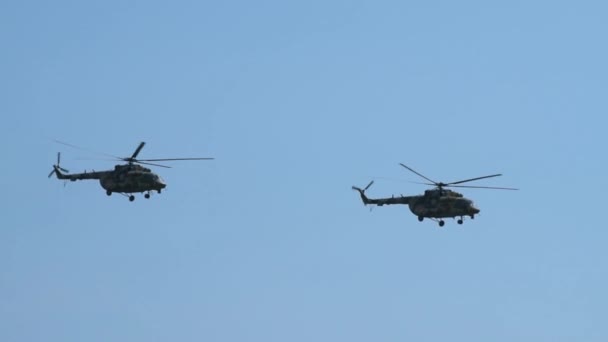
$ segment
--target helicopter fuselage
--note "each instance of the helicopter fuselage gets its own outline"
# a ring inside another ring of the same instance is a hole
[[[408,204],[410,211],[415,215],[419,217],[438,218],[443,218],[469,216],[473,217],[476,214],[480,212],[480,210],[474,206],[473,202],[467,198],[461,197],[444,196],[440,197],[418,196],[412,196]]]
[[[109,192],[128,193],[134,193],[150,191],[154,190],[159,192],[167,186],[162,179],[156,174],[152,172],[133,171],[121,172],[111,171],[106,176],[99,178],[100,185]]]
[[[400,204],[407,205],[412,213],[417,216],[420,222],[425,218],[438,219],[440,226],[443,226],[442,218],[454,218],[459,217],[458,223],[462,225],[463,217],[468,216],[472,218],[481,211],[474,205],[472,201],[455,192],[445,192],[438,190],[425,191],[425,195],[405,196],[372,199],[366,196],[363,188],[352,187],[359,192],[362,200],[365,205],[374,205],[379,206]]]
[[[169,166],[158,164],[155,162],[190,160],[213,160],[214,158],[205,157],[171,158],[143,159],[136,159],[146,142],[141,142],[130,157],[114,157],[127,163],[115,165],[114,170],[97,171],[70,174],[68,170],[64,169],[60,165],[61,154],[57,152],[57,161],[48,177],[51,177],[54,173],[58,179],[74,181],[95,179],[99,180],[101,187],[105,189],[108,196],[115,192],[125,194],[132,194],[127,197],[132,201],[136,198],[132,193],[143,192],[145,198],[150,198],[150,191],[156,191],[159,193],[166,187],[166,183],[156,174],[140,164],[169,168]],[[56,141],[57,142],[72,147],[78,147],[64,142]]]
[[[114,170],[87,172],[71,174],[64,174],[57,167],[55,170],[57,178],[72,181],[92,179],[98,179],[101,187],[105,189],[108,195],[114,192],[119,193],[134,193],[152,191],[160,191],[166,187],[166,183],[162,179],[162,178],[148,169],[137,165],[116,165]]]
[[[454,218],[459,217],[457,224],[463,224],[465,215],[473,219],[480,211],[470,199],[465,198],[462,194],[446,188],[450,187],[465,188],[478,188],[508,190],[517,190],[516,188],[462,185],[461,184],[473,181],[500,176],[502,174],[495,174],[467,179],[449,183],[437,182],[423,175],[400,162],[401,166],[423,178],[430,183],[422,183],[436,186],[435,188],[426,190],[423,195],[371,199],[366,196],[365,191],[374,183],[373,179],[366,187],[362,188],[353,186],[352,189],[358,191],[364,204],[368,204],[380,206],[397,204],[408,205],[411,212],[418,217],[418,221],[422,221],[426,218],[436,219],[441,227],[445,223],[441,218]]]

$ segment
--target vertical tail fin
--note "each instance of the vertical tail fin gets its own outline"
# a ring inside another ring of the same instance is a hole
[[[364,204],[365,205],[369,204],[370,201],[369,200],[365,194],[365,191],[374,183],[373,179],[366,187],[362,189],[354,186],[352,186],[352,189],[358,191]]]

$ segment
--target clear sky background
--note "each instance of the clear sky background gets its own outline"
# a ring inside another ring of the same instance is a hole
[[[608,66],[606,3],[599,1],[312,1],[5,1],[0,4],[0,151],[2,156],[0,254],[0,341],[608,341],[608,259],[605,215]],[[445,182],[503,172],[503,177],[479,181],[475,185],[519,187],[519,191],[463,190],[482,209],[479,216],[459,227],[452,219],[442,228],[430,221],[419,223],[404,205],[367,209],[350,187],[376,180],[368,195],[419,194],[427,187],[407,182],[421,180],[397,165],[402,162],[436,180]],[[119,156],[129,156],[140,141],[147,141],[140,158],[214,156],[215,162],[175,162],[172,169],[154,169],[169,183],[165,192],[146,201],[141,195],[132,203],[118,194],[108,197],[96,181],[65,184],[46,177],[61,150],[63,166],[75,172],[113,168],[114,162],[93,159],[99,156],[53,143],[51,138]]]

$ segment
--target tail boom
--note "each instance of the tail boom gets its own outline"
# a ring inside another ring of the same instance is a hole
[[[365,194],[365,191],[373,184],[372,180],[366,187],[362,189],[358,187],[352,186],[352,189],[359,192],[361,198],[365,206],[369,204],[374,205],[381,206],[385,205],[400,204],[408,205],[413,197],[409,196],[405,196],[385,198],[373,199],[368,198]]]

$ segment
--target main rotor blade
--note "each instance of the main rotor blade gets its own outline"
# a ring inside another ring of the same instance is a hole
[[[503,175],[501,174],[493,174],[495,175],[490,175],[486,176],[478,177],[464,180],[455,182],[447,183],[447,185],[461,184],[462,183],[469,182],[482,179],[495,177]]]
[[[140,152],[143,147],[144,147],[145,143],[146,142],[141,142],[133,154],[130,158],[127,158],[127,160],[131,161],[135,161],[135,160],[137,156]]]
[[[416,174],[421,177],[429,181],[435,185],[439,185],[440,184],[436,182],[421,174],[409,167],[401,163],[400,164],[401,166]]]
[[[89,152],[94,154],[103,155],[107,157],[110,157],[122,160],[124,160],[124,158],[102,152],[97,151],[75,145],[69,143],[54,139],[51,140],[54,141],[54,142],[60,144],[76,149]]]
[[[520,190],[517,188],[501,187],[497,187],[479,186],[475,186],[457,185],[448,185],[449,187],[460,188],[472,188],[489,189],[508,190]]]
[[[416,184],[427,185],[431,186],[435,186],[438,184],[428,183],[413,181],[407,181],[407,183]]]
[[[134,161],[169,161],[188,160],[213,160],[216,158],[163,158],[161,159],[137,159]]]
[[[74,160],[87,161],[107,161],[111,162],[124,161],[127,159],[125,158],[121,158],[97,157],[77,157],[79,158],[74,158]]]
[[[132,162],[134,162],[140,164],[155,166],[160,167],[167,168],[171,168],[173,167],[159,164],[144,162],[137,160],[136,160]]]

